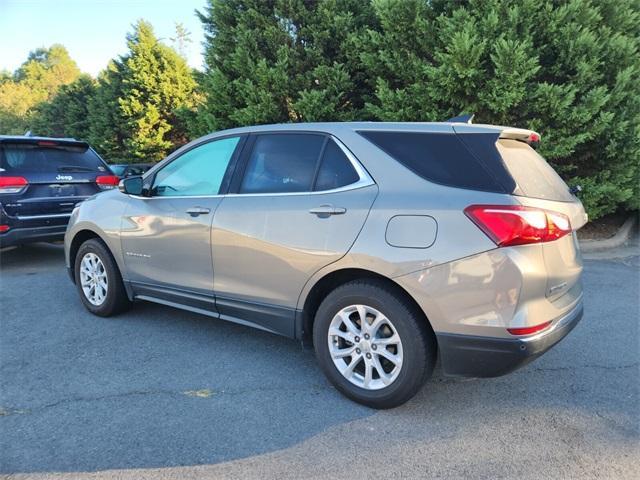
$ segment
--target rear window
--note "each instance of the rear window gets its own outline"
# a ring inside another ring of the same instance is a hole
[[[359,134],[363,136],[403,165],[421,177],[432,182],[460,188],[504,193],[505,189],[497,180],[466,147],[456,134],[404,132],[360,131]]]
[[[509,139],[500,139],[497,143],[498,150],[511,175],[517,184],[514,194],[529,197],[549,200],[570,202],[575,200],[566,184],[550,165],[532,148],[525,142]]]
[[[107,171],[100,159],[92,150],[81,147],[43,147],[35,145],[15,144],[5,144],[0,147],[0,167],[3,171],[16,174],[62,172],[84,172]]]

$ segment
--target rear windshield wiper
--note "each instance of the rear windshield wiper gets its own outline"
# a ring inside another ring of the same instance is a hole
[[[71,166],[59,166],[57,170],[61,172],[70,172],[74,171],[81,172],[92,172],[96,169],[80,166],[75,166],[69,165]]]

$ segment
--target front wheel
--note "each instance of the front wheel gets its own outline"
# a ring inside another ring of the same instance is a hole
[[[353,281],[341,286],[329,294],[321,304],[316,315],[313,334],[315,351],[321,367],[334,386],[344,394],[355,401],[374,408],[391,408],[402,404],[411,398],[431,375],[436,361],[436,343],[433,333],[420,313],[399,291],[383,282],[375,280]]]
[[[109,251],[102,241],[96,238],[85,241],[79,248],[76,256],[74,269],[77,288],[84,306],[91,312],[97,315],[106,317],[114,315],[127,309],[130,305],[118,267]]]

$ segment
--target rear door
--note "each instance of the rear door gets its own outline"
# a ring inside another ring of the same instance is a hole
[[[104,163],[93,150],[81,142],[69,143],[61,143],[49,141],[17,142],[13,143],[4,141],[0,145],[0,175],[4,176],[24,179],[27,187],[13,195],[3,195],[2,204],[5,211],[9,216],[18,217],[22,219],[35,219],[49,217],[68,217],[77,203],[101,190],[96,182],[99,177],[109,179],[112,175]],[[107,182],[104,187],[113,187],[116,182]]]
[[[217,308],[222,317],[244,321],[271,331],[293,336],[295,309],[298,297],[305,283],[315,272],[345,255],[355,240],[362,227],[377,193],[377,186],[346,148],[335,139],[323,134],[295,132],[252,135],[239,170],[244,172],[235,179],[232,192],[224,198],[214,217],[212,236],[214,264],[214,286]]]
[[[496,145],[505,165],[516,183],[515,195],[523,205],[541,208],[565,215],[571,223],[572,233],[554,241],[541,244],[548,276],[547,289],[547,297],[551,300],[558,299],[570,290],[578,281],[583,267],[576,232],[587,222],[587,216],[579,199],[572,194],[566,184],[549,164],[532,148],[525,142],[512,139],[499,139]]]

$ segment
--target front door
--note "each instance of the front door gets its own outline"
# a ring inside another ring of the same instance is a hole
[[[132,286],[136,295],[185,304],[198,308],[215,311],[213,295],[213,272],[211,242],[211,222],[222,198],[221,189],[241,139],[236,136],[211,141],[197,145],[174,159],[152,175],[148,196],[130,198],[121,229],[122,250]]]

